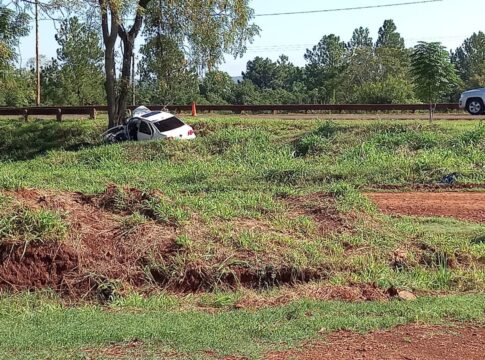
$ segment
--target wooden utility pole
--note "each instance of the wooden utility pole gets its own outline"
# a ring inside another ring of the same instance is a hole
[[[132,57],[132,105],[135,106],[136,104],[136,99],[135,76],[135,55],[133,52]]]
[[[39,29],[38,8],[38,1],[40,0],[36,0],[35,3],[35,16],[36,38],[36,106],[40,106],[41,97],[40,80],[40,66],[39,45]]]

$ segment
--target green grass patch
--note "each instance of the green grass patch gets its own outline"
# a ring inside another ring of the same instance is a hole
[[[4,297],[0,299],[0,352],[10,358],[24,358],[48,356],[52,358],[81,357],[84,350],[101,349],[117,344],[121,345],[135,340],[144,342],[142,347],[137,349],[138,353],[146,351],[148,356],[162,350],[174,351],[182,357],[203,357],[206,351],[212,351],[221,356],[233,355],[255,358],[266,352],[297,346],[300,342],[323,337],[322,333],[343,330],[366,332],[408,323],[433,324],[468,323],[482,324],[485,320],[485,295],[472,295],[431,298],[423,297],[414,302],[360,303],[323,302],[303,300],[280,307],[251,311],[223,311],[212,313],[190,310],[181,312],[173,310],[174,304],[170,299],[157,297],[153,299],[131,298],[105,309],[95,306],[63,307],[54,301],[46,302],[31,295],[18,297]],[[227,296],[219,295],[208,302],[217,302],[222,306],[234,301]]]
[[[14,202],[6,197],[0,197],[0,244],[5,243],[17,243],[34,244],[52,242],[62,242],[67,237],[68,231],[68,226],[65,222],[60,214],[50,211],[42,209],[32,209],[22,204]]]

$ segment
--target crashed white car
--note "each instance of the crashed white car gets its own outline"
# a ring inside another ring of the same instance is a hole
[[[171,113],[162,111],[150,111],[147,107],[141,106],[134,110],[132,116],[122,125],[117,126],[110,129],[103,134],[104,142],[112,143],[129,140],[138,141],[157,139],[193,139],[196,137],[193,128],[183,122]]]

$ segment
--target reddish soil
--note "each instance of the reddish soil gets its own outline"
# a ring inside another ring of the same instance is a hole
[[[440,192],[436,193],[428,192],[412,192],[410,193],[368,193],[366,194],[371,200],[375,202],[381,211],[387,214],[394,215],[402,215],[428,217],[449,217],[461,220],[480,223],[485,223],[485,193],[479,192]]]
[[[474,191],[485,191],[485,183],[470,183],[464,184],[458,183],[453,185],[449,185],[440,183],[435,184],[418,184],[396,185],[377,185],[371,186],[368,188],[377,191],[399,191],[403,192],[407,191],[418,192],[455,192],[467,190]]]
[[[283,199],[287,205],[289,218],[296,218],[303,215],[311,218],[318,224],[319,230],[322,234],[328,233],[343,232],[351,229],[351,224],[352,220],[350,215],[345,216],[337,210],[335,197],[327,193],[315,193],[304,196],[291,196],[283,197]]]
[[[90,297],[94,294],[103,299],[109,298],[117,285],[123,284],[129,287],[140,287],[149,282],[143,267],[144,259],[150,251],[164,254],[172,250],[175,234],[174,229],[150,222],[127,229],[123,228],[120,215],[104,208],[111,190],[108,188],[107,192],[98,197],[88,197],[79,193],[59,193],[26,189],[11,193],[19,203],[34,209],[42,208],[62,213],[69,226],[69,238],[60,244],[47,243],[30,245],[18,244],[3,245],[0,249],[0,289],[12,291],[50,288],[63,294],[81,298]]]
[[[160,286],[178,292],[210,291],[215,287],[235,288],[242,286],[249,288],[266,288],[288,284],[294,285],[320,279],[326,274],[326,269],[297,268],[287,264],[267,265],[256,263],[254,254],[243,250],[234,255],[234,249],[221,246],[214,248],[211,258],[207,259],[196,250],[177,244],[176,238],[182,233],[188,234],[191,241],[210,242],[218,241],[194,215],[188,225],[181,225],[165,220],[158,223],[156,214],[146,204],[146,200],[164,199],[161,193],[144,193],[136,189],[121,189],[110,185],[103,194],[88,196],[81,193],[59,192],[29,189],[6,192],[20,206],[32,209],[43,209],[59,213],[68,226],[69,231],[68,238],[59,243],[40,243],[24,244],[20,238],[18,243],[1,242],[0,253],[0,290],[17,291],[50,288],[64,295],[78,299],[98,297],[102,300],[109,300],[113,294],[135,289],[149,292]],[[327,194],[322,193],[304,197],[286,197],[289,218],[306,215],[315,219],[322,233],[350,230],[350,220],[341,216],[335,207],[335,200]],[[342,289],[329,290],[316,296],[329,299],[366,298],[365,289]],[[232,224],[239,229],[263,228],[269,225],[263,221],[238,219]],[[229,271],[219,272],[220,264],[235,256],[247,265],[232,264]],[[135,211],[146,217],[145,223],[129,223],[129,218]]]
[[[481,360],[485,358],[485,327],[438,327],[411,325],[405,325],[386,331],[379,331],[365,335],[342,331],[329,335],[325,340],[303,346],[299,349],[269,354],[266,358],[271,360],[290,359],[352,360],[356,359],[403,360],[417,359],[422,360],[462,359],[473,360]]]

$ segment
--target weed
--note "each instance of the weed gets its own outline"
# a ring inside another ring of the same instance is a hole
[[[121,219],[121,229],[127,232],[129,232],[133,230],[139,226],[142,225],[147,222],[147,218],[142,214],[137,211],[136,210],[133,214],[126,216]]]
[[[61,242],[66,239],[68,232],[68,227],[60,215],[56,213],[42,209],[31,209],[22,204],[15,203],[4,205],[0,210],[0,242],[10,242],[14,243],[21,242],[27,244],[34,243]]]

